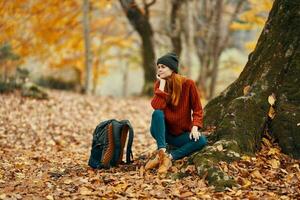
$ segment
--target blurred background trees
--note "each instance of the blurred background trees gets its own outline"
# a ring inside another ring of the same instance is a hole
[[[170,51],[176,52],[180,57],[180,72],[196,81],[204,99],[210,99],[216,95],[230,83],[237,78],[247,60],[247,56],[253,49],[258,36],[267,17],[273,2],[272,0],[168,0],[164,1],[146,0],[109,0],[105,1],[87,0],[62,1],[56,0],[47,1],[37,0],[14,0],[8,1],[0,0],[0,17],[0,50],[10,47],[9,56],[3,57],[4,53],[0,53],[1,73],[2,79],[9,74],[15,74],[17,66],[28,69],[30,79],[39,84],[56,88],[68,89],[101,95],[108,95],[117,96],[147,94],[151,93],[155,74],[155,62],[158,57]]]

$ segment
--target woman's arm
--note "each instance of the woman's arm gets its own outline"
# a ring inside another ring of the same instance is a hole
[[[156,110],[158,109],[162,110],[166,107],[166,103],[170,95],[168,93],[164,92],[165,87],[166,83],[166,80],[162,79],[161,79],[155,83],[154,88],[154,97],[152,99],[151,103],[152,107]]]
[[[203,111],[202,106],[201,104],[198,90],[194,82],[195,81],[191,81],[190,95],[191,101],[191,105],[193,112],[192,117],[193,119],[192,124],[193,122],[193,126],[197,126],[198,128],[199,129],[203,127]]]

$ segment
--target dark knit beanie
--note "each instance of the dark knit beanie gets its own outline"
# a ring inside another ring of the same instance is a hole
[[[170,68],[172,70],[176,73],[178,73],[178,58],[176,54],[174,53],[168,53],[158,59],[157,61],[157,65],[159,64],[163,64]]]

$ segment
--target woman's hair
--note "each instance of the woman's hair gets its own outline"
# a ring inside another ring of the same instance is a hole
[[[171,94],[171,98],[170,100],[172,105],[173,105],[177,106],[182,92],[182,85],[185,79],[184,77],[176,73],[172,73],[172,74],[169,79],[167,79],[166,85],[166,89],[169,94]]]

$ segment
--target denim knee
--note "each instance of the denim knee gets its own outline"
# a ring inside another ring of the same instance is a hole
[[[152,114],[152,118],[157,119],[163,119],[164,118],[164,114],[162,110],[155,110]]]
[[[199,150],[203,148],[207,143],[207,140],[205,136],[201,136],[197,142],[195,142],[196,145]]]

